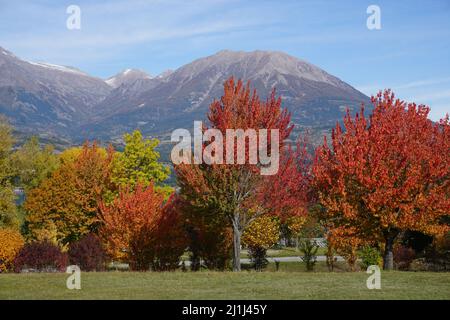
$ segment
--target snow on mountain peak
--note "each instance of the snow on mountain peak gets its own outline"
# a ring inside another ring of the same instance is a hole
[[[67,72],[76,74],[80,75],[84,75],[87,76],[87,74],[77,69],[72,67],[64,66],[53,64],[48,63],[44,62],[38,62],[26,61],[30,64],[41,67],[54,70],[56,71]]]
[[[174,71],[170,69],[167,70],[161,73],[157,76],[158,79],[162,79],[167,77],[174,73]]]
[[[0,47],[0,53],[6,56],[15,57],[15,55],[9,51]]]
[[[114,88],[116,88],[120,86],[125,83],[131,83],[137,81],[135,80],[148,79],[152,79],[152,77],[143,71],[135,69],[127,69],[112,77],[111,77],[104,81],[110,86]]]

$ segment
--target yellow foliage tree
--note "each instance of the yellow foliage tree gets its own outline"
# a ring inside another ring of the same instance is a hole
[[[295,216],[288,218],[286,221],[287,228],[288,228],[291,234],[297,236],[300,232],[305,223],[307,218],[304,216]]]
[[[256,270],[262,270],[267,264],[266,254],[268,249],[278,242],[280,231],[279,221],[276,218],[268,216],[260,216],[250,223],[248,227],[244,232],[242,236],[242,243],[248,247],[250,257],[254,265]]]
[[[274,218],[269,216],[261,216],[250,223],[249,227],[243,234],[242,239],[242,243],[246,246],[253,248],[262,248],[267,249],[276,244],[279,238],[279,225],[278,221]]]

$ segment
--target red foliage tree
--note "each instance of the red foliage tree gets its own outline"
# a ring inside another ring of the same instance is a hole
[[[152,264],[153,269],[163,271],[168,270],[172,270],[178,267],[180,260],[187,246],[187,241],[184,227],[185,223],[180,208],[181,204],[180,199],[173,194],[166,203],[163,208],[162,214],[159,219],[153,244],[154,257]]]
[[[221,222],[233,230],[233,270],[240,271],[240,258],[241,236],[243,232],[253,220],[264,214],[300,214],[305,213],[304,206],[303,185],[302,174],[298,174],[301,168],[297,162],[297,155],[285,146],[285,141],[289,136],[293,128],[290,119],[290,114],[281,107],[281,99],[275,97],[275,90],[271,93],[266,101],[262,102],[255,91],[250,91],[250,84],[244,85],[242,81],[235,82],[231,77],[224,85],[224,94],[219,101],[214,101],[210,106],[208,116],[210,128],[219,130],[226,139],[228,129],[257,130],[261,129],[278,130],[279,134],[279,145],[276,151],[281,155],[280,167],[277,173],[272,176],[261,175],[262,163],[259,159],[256,164],[249,162],[250,155],[249,151],[251,147],[249,139],[245,140],[246,151],[244,164],[237,164],[237,143],[234,152],[234,164],[202,164],[198,165],[182,164],[175,166],[178,182],[181,188],[180,195],[187,205],[186,211],[194,214],[191,219],[204,222],[206,218]],[[224,141],[223,150],[225,160],[227,152],[227,145]],[[271,150],[271,142],[268,138],[267,148]],[[290,187],[290,193],[284,190]],[[262,135],[257,138],[261,142]],[[205,143],[204,148],[209,144]]]
[[[306,138],[302,141],[298,141],[295,148],[288,146],[284,149],[281,158],[279,171],[276,175],[268,176],[263,183],[260,184],[257,195],[258,201],[274,215],[279,216],[283,221],[295,216],[306,216],[309,203],[313,201],[313,195],[311,191],[311,169],[312,159],[307,149],[308,141]]]
[[[184,249],[183,238],[181,234],[180,220],[177,212],[170,207],[174,204],[169,199],[169,207],[165,208],[164,203],[164,195],[155,191],[152,183],[146,188],[139,184],[132,192],[129,188],[119,192],[119,196],[110,204],[100,203],[100,219],[103,224],[100,230],[100,234],[107,244],[108,253],[115,259],[128,261],[132,270],[147,270],[151,267],[158,270],[171,268],[175,267]]]
[[[436,124],[428,119],[429,107],[399,101],[390,90],[371,98],[375,108],[369,119],[364,116],[364,108],[353,119],[348,112],[344,120],[345,132],[338,124],[332,133],[331,149],[325,140],[324,144],[317,149],[313,172],[315,179],[314,185],[318,193],[320,203],[325,207],[327,219],[331,228],[351,228],[364,241],[385,242],[384,269],[393,269],[393,257],[392,252],[394,241],[400,232],[407,229],[432,234],[442,233],[449,228],[441,223],[441,217],[450,214],[449,189],[450,165],[449,124],[448,117]]]

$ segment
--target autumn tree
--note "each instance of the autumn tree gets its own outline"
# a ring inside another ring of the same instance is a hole
[[[11,159],[11,154],[14,141],[12,133],[12,128],[9,124],[6,118],[0,115],[0,228],[7,227],[17,228],[18,226],[17,212],[15,202],[14,188],[11,182],[15,172]]]
[[[263,215],[252,221],[242,235],[242,242],[248,249],[249,255],[254,265],[256,270],[260,271],[265,268],[268,262],[266,258],[268,249],[278,242],[280,234],[279,221],[273,217]]]
[[[24,244],[24,240],[22,236],[19,231],[15,229],[5,228],[0,228],[0,273],[8,271],[12,268],[13,262],[15,257],[23,246]]]
[[[190,267],[192,271],[198,271],[201,266],[201,261],[209,270],[225,270],[228,266],[231,257],[232,249],[232,229],[229,224],[227,218],[220,214],[214,205],[209,206],[205,203],[197,202],[193,196],[197,193],[195,193],[184,198],[178,196],[180,204],[179,209],[185,221],[185,232],[188,237],[190,258],[191,263]],[[189,198],[189,201],[184,200]]]
[[[294,175],[283,174],[287,169],[280,168],[276,174],[272,176],[260,174],[267,163],[263,163],[261,157],[255,162],[248,161],[251,157],[249,150],[254,147],[249,138],[244,136],[243,142],[246,152],[242,157],[246,160],[239,162],[237,148],[238,142],[228,146],[223,140],[223,160],[227,157],[228,152],[233,155],[233,164],[204,163],[195,165],[183,163],[175,166],[181,196],[198,215],[208,214],[222,219],[233,231],[233,267],[234,271],[240,271],[240,259],[241,235],[252,221],[265,214],[300,214],[305,211],[300,208],[291,206],[295,197],[284,191],[284,187],[279,189],[270,189],[272,194],[267,194],[269,183],[285,186],[289,185],[296,189],[301,183],[296,184],[292,181],[300,176],[296,173],[298,168],[292,165]],[[228,137],[230,130],[238,131],[267,129],[267,136],[258,135],[259,143],[267,138],[267,148],[273,154],[280,154],[284,157],[287,152],[284,142],[289,136],[292,126],[289,113],[281,107],[281,98],[276,98],[274,90],[265,102],[261,101],[256,92],[250,90],[250,84],[245,85],[239,80],[236,84],[232,77],[224,85],[224,94],[219,101],[214,101],[210,106],[208,116],[209,126],[202,129],[210,128],[220,131],[224,137]],[[272,148],[271,140],[268,136],[277,131],[279,135]],[[288,168],[293,161],[281,160],[280,165]],[[211,147],[207,141],[203,146],[204,150]],[[292,195],[299,195],[296,190]],[[240,139],[239,135],[232,139]]]
[[[153,244],[154,256],[152,266],[154,270],[162,271],[173,270],[179,267],[180,258],[185,251],[188,243],[188,240],[185,231],[185,221],[180,209],[183,204],[175,194],[172,194],[167,201],[165,201],[161,216],[158,222],[158,226],[156,231],[154,245]]]
[[[114,152],[110,147],[107,152],[99,148],[95,142],[91,146],[88,142],[84,145],[75,161],[64,162],[50,177],[46,179],[36,188],[31,190],[24,204],[24,208],[28,213],[26,224],[31,239],[42,240],[54,240],[63,245],[79,239],[84,235],[96,230],[99,222],[97,216],[98,204],[112,187],[110,180],[110,167]],[[53,239],[44,239],[49,237]]]
[[[38,186],[44,179],[49,178],[59,165],[58,157],[55,155],[53,146],[48,145],[42,148],[39,143],[39,139],[36,137],[32,137],[20,148],[12,156],[14,165],[16,169],[18,179],[17,184],[27,192],[32,189]]]
[[[393,242],[402,230],[413,230],[435,235],[447,231],[449,227],[441,223],[444,216],[448,216],[450,205],[449,195],[450,167],[449,121],[448,117],[435,124],[428,119],[429,107],[399,101],[391,91],[387,90],[372,98],[374,109],[372,115],[367,119],[364,114],[364,109],[353,118],[348,112],[344,120],[344,131],[338,123],[332,134],[331,147],[326,142],[317,150],[314,168],[315,187],[318,192],[319,202],[325,209],[325,215],[331,229],[337,228],[341,233],[350,232],[364,242],[384,242],[384,269],[393,269]]]
[[[170,169],[159,161],[160,155],[156,148],[159,143],[159,139],[145,139],[140,131],[136,130],[131,134],[124,134],[125,147],[123,152],[118,152],[113,162],[111,179],[113,183],[120,187],[129,187],[133,188],[139,184],[147,186],[152,182],[156,189],[168,195],[174,190],[169,187],[162,184],[170,176]]]
[[[156,192],[151,182],[147,187],[139,184],[133,189],[128,187],[120,191],[118,197],[110,204],[101,203],[99,216],[102,223],[100,234],[107,244],[107,249],[110,256],[117,260],[128,262],[132,270],[147,270],[151,267],[158,270],[170,269],[177,265],[179,257],[183,254],[184,246],[183,239],[178,232],[181,228],[178,224],[178,211],[169,207],[165,211],[164,202],[164,197],[160,192]],[[170,206],[174,204],[169,200]]]
[[[76,162],[83,150],[83,146],[74,146],[76,147],[71,147],[66,149],[63,151],[58,155],[59,162],[62,166],[63,165]],[[104,156],[106,156],[106,152],[107,151],[102,148],[98,148],[98,152]]]
[[[311,167],[313,159],[308,150],[309,141],[307,135],[299,138],[294,146],[288,145],[281,150],[280,164],[279,169],[276,175],[267,176],[259,186],[257,194],[258,201],[264,208],[269,208],[273,215],[280,217],[282,222],[286,224],[294,233],[298,233],[301,226],[305,221],[308,211],[309,204],[314,201],[314,195],[311,189],[312,176],[311,175]]]

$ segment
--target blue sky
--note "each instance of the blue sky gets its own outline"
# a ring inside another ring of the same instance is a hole
[[[450,1],[446,0],[329,1],[209,0],[120,0],[112,1],[64,0],[54,1],[42,0],[26,1],[0,0],[0,45],[24,59],[74,66],[95,76],[106,78],[126,68],[138,68],[155,75],[167,69],[174,69],[197,58],[209,55],[223,49],[238,50],[279,50],[311,62],[369,95],[383,88],[393,88],[399,98],[431,105],[431,118],[436,120],[450,112]],[[67,30],[66,25],[67,15],[66,8],[73,3],[81,8],[81,30]],[[367,30],[367,6],[375,4],[381,8],[381,30]]]

